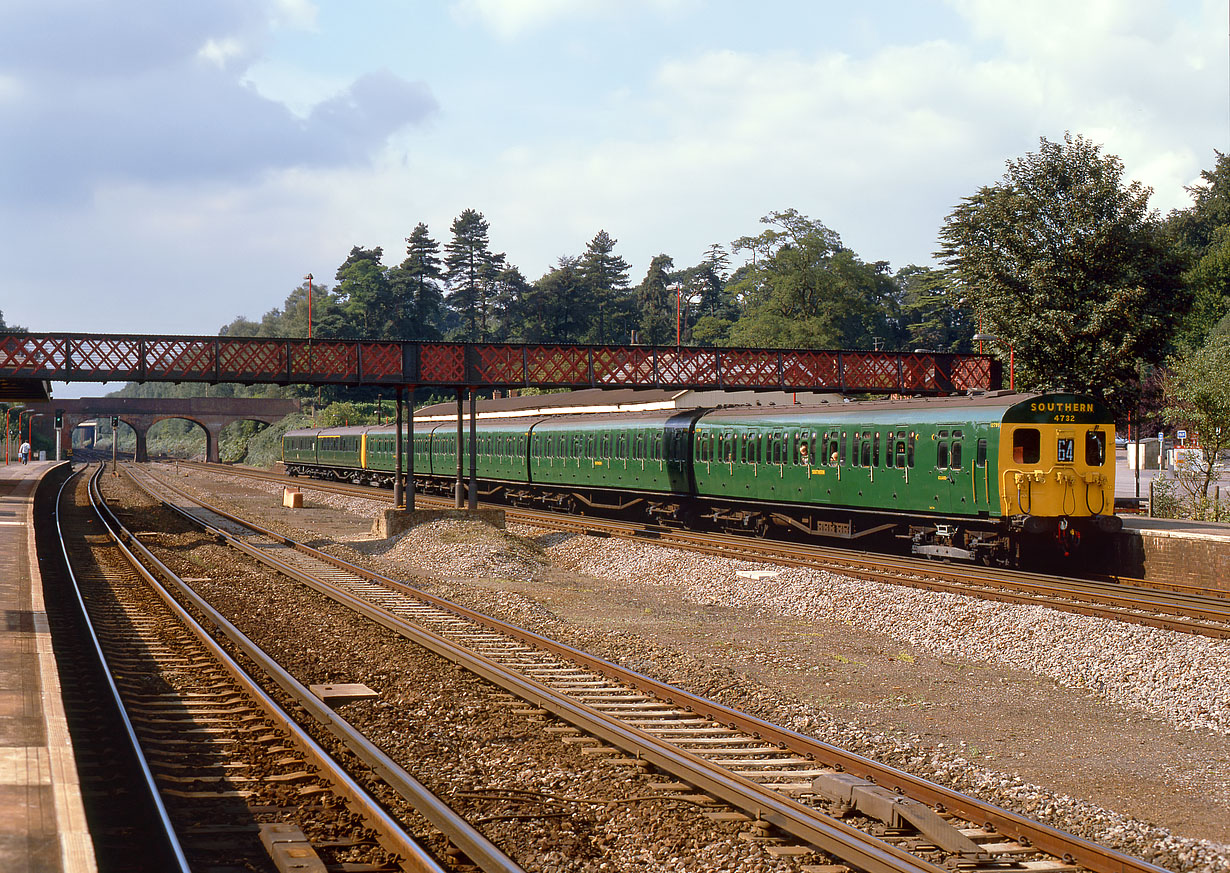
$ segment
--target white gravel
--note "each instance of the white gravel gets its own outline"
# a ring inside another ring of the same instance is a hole
[[[475,522],[443,521],[419,527],[388,543],[359,544],[363,551],[439,577],[535,579],[552,566],[618,582],[671,589],[671,595],[701,605],[714,605],[820,621],[835,621],[878,633],[939,656],[1029,672],[1183,729],[1230,736],[1230,643],[1032,606],[1022,606],[845,578],[830,573],[739,562],[687,553],[640,542],[555,534],[511,523],[505,533]],[[918,737],[901,738],[863,731],[807,705],[781,721],[785,726],[850,748],[1174,870],[1230,873],[1230,846],[1175,837],[1167,831],[1023,781],[1015,775],[984,769],[949,749],[930,748]],[[387,504],[304,489],[307,501],[368,517]],[[244,479],[241,484],[280,493],[281,487]],[[740,570],[768,572],[763,578],[736,575]]]
[[[635,542],[623,542],[614,548],[610,540],[572,537],[546,549],[553,563],[586,574],[648,586],[669,585],[693,602],[791,616],[840,622],[879,633],[940,656],[1028,671],[1068,687],[1087,689],[1108,702],[1160,717],[1183,729],[1230,733],[1230,641],[1201,637],[1032,606],[1017,605],[847,578],[824,572],[736,562]],[[736,575],[738,570],[776,573],[763,579]],[[528,535],[534,528],[517,529]]]

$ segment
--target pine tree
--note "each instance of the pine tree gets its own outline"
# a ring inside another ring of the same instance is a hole
[[[674,293],[670,275],[673,264],[673,259],[663,253],[653,258],[645,278],[636,289],[636,298],[639,309],[641,332],[640,342],[656,345],[674,341],[675,306]]]
[[[444,297],[441,285],[443,277],[438,243],[431,238],[426,223],[419,222],[407,239],[407,258],[397,267],[390,271],[390,278],[398,304],[396,336],[401,339],[418,340],[440,339]]]
[[[604,344],[609,336],[626,336],[628,323],[635,307],[628,281],[629,266],[625,259],[613,253],[617,241],[604,230],[600,230],[588,244],[579,264],[580,275],[590,298],[588,309],[588,328],[577,337]]]
[[[475,341],[486,338],[490,303],[488,296],[489,287],[503,265],[504,256],[491,254],[488,237],[489,225],[482,213],[466,208],[451,225],[453,239],[446,247],[446,274],[449,287],[446,303],[460,316],[462,324],[461,334],[464,339]]]

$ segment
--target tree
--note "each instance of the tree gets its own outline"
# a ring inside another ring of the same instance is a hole
[[[1001,353],[1014,349],[1017,383],[1037,390],[1075,390],[1094,394],[1120,413],[1130,408],[1139,389],[1138,363],[1159,361],[1188,299],[1179,280],[1181,264],[1165,239],[1157,215],[1148,209],[1149,190],[1136,181],[1124,186],[1122,162],[1088,140],[1067,134],[1061,144],[1042,139],[1039,151],[1010,162],[1002,181],[965,198],[944,221],[938,256],[947,267],[956,292],[982,319],[984,331],[998,336]]]
[[[406,257],[400,265],[389,271],[389,280],[395,305],[393,338],[411,340],[431,340],[440,339],[444,297],[441,285],[443,277],[438,243],[431,238],[426,223],[419,222],[407,239]]]
[[[756,237],[743,237],[731,243],[733,250],[751,252],[752,263],[737,271],[728,287],[733,299],[745,306],[744,316],[731,327],[730,342],[737,344],[806,347],[867,347],[877,344],[893,344],[890,334],[897,332],[887,313],[897,290],[884,263],[866,264],[842,244],[838,233],[790,208],[761,218],[770,228]]]
[[[1190,462],[1198,474],[1198,496],[1207,498],[1209,486],[1217,474],[1217,459],[1230,445],[1230,381],[1225,377],[1230,371],[1230,333],[1220,332],[1213,334],[1201,348],[1185,350],[1169,361],[1169,373],[1164,383],[1165,401],[1164,416],[1168,422],[1184,426],[1195,434],[1196,440],[1203,451],[1199,459]]]
[[[349,326],[353,332],[364,338],[386,335],[393,308],[389,283],[385,268],[381,262],[383,248],[364,249],[358,246],[353,246],[347,259],[338,269],[335,278],[339,284],[333,289]]]
[[[1169,228],[1179,244],[1198,257],[1214,243],[1214,237],[1218,229],[1230,225],[1230,156],[1215,150],[1215,165],[1213,170],[1201,171],[1201,183],[1184,189],[1192,196],[1193,205],[1190,209],[1172,212],[1167,220]]]
[[[1206,340],[1214,326],[1230,312],[1230,224],[1215,228],[1206,251],[1182,277],[1192,296],[1191,306],[1184,325],[1183,342],[1190,347],[1199,346]]]
[[[652,259],[645,278],[636,288],[636,300],[639,310],[640,342],[655,345],[667,343],[675,337],[675,294],[670,275],[673,264],[673,259],[664,254],[659,254]]]
[[[11,326],[6,324],[2,312],[0,312],[0,330],[16,332],[26,332],[25,328],[13,325]]]
[[[529,287],[524,295],[521,314],[522,334],[527,342],[577,342],[588,327],[591,304],[587,294],[588,288],[580,258],[573,256],[563,256],[558,259],[557,264]]]
[[[446,246],[446,274],[450,290],[446,298],[446,303],[459,314],[462,324],[461,336],[472,341],[486,338],[490,311],[489,287],[504,264],[504,255],[494,255],[489,248],[489,226],[482,213],[467,208],[454,221],[451,227],[453,238]]]
[[[911,265],[898,271],[894,280],[903,291],[902,310],[902,324],[907,335],[909,348],[922,348],[942,352],[970,352],[973,347],[973,336],[977,330],[977,321],[970,310],[954,293],[943,271]]]
[[[586,312],[589,325],[582,338],[604,344],[609,336],[625,336],[635,307],[628,281],[629,266],[625,259],[613,252],[618,241],[601,229],[588,244],[579,264],[580,275],[589,300]]]

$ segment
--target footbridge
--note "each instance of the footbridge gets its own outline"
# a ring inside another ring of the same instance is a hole
[[[35,419],[37,429],[55,439],[54,418],[56,411],[62,415],[59,456],[63,457],[71,441],[69,435],[78,424],[96,418],[115,417],[132,428],[136,435],[136,461],[148,460],[147,441],[148,430],[155,424],[166,419],[183,419],[200,425],[206,433],[206,457],[211,463],[219,460],[218,444],[221,432],[226,426],[235,422],[249,420],[272,424],[289,414],[300,411],[300,402],[296,400],[265,398],[172,398],[158,399],[101,397],[28,404],[28,408],[39,412]]]

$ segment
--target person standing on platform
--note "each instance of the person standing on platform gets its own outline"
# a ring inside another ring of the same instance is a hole
[[[30,456],[31,448],[29,441],[23,441],[19,448],[19,456],[22,464],[27,464]]]

